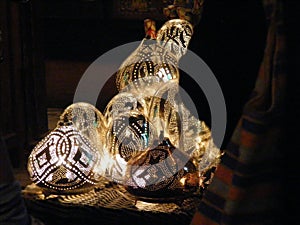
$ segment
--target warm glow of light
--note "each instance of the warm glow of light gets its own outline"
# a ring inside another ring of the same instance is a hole
[[[144,208],[149,207],[156,207],[157,205],[157,203],[153,203],[141,201],[137,201],[135,206],[139,209],[143,210]]]
[[[46,189],[58,191],[60,193],[81,192],[89,190],[99,183],[102,176],[129,187],[131,185],[154,196],[156,190],[163,199],[166,192],[177,194],[178,179],[185,192],[191,186],[201,185],[205,181],[194,174],[199,171],[199,176],[207,170],[219,162],[220,151],[214,146],[209,129],[190,113],[184,102],[177,98],[179,94],[179,71],[177,66],[180,58],[187,52],[187,47],[193,33],[193,27],[187,20],[175,19],[165,23],[157,33],[157,41],[155,45],[143,43],[125,60],[116,75],[116,82],[119,94],[109,102],[103,114],[96,108],[88,103],[75,103],[66,108],[61,116],[56,128],[49,133],[33,150],[28,159],[28,169],[32,181]],[[177,171],[177,164],[184,165],[187,155],[191,155],[191,162],[193,170],[187,165],[183,169],[184,178]],[[140,209],[149,208],[155,209],[158,205],[153,203],[137,202],[136,207]],[[180,154],[173,154],[173,149],[178,149]],[[168,181],[170,175],[175,178]],[[142,152],[147,154],[137,155]],[[125,183],[128,179],[130,184]]]
[[[186,177],[184,177],[180,179],[180,183],[184,186],[186,181]]]

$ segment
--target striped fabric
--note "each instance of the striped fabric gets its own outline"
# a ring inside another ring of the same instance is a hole
[[[264,7],[268,24],[268,30],[263,61],[259,70],[254,90],[249,101],[245,104],[243,113],[237,126],[226,149],[220,165],[218,167],[212,182],[206,191],[196,213],[195,213],[190,225],[241,224],[261,225],[270,224],[289,224],[282,221],[284,217],[283,192],[283,159],[282,148],[285,140],[283,123],[284,119],[286,75],[285,60],[285,36],[283,30],[283,8],[282,3],[278,0],[263,0]]]

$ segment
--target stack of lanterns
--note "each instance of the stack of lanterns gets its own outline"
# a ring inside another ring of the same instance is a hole
[[[203,187],[202,178],[208,171],[217,166],[220,160],[221,151],[214,145],[210,130],[204,123],[191,114],[180,98],[179,91],[179,76],[178,63],[181,57],[186,53],[188,45],[193,33],[193,27],[187,20],[173,19],[166,22],[156,34],[144,39],[136,50],[126,59],[117,72],[116,83],[119,93],[110,100],[103,113],[88,103],[75,103],[66,108],[61,116],[56,128],[35,146],[28,159],[28,169],[31,178],[34,183],[49,192],[68,194],[85,192],[97,186],[103,176],[111,181],[124,186],[128,192],[140,198],[149,199],[171,198],[193,193]]]

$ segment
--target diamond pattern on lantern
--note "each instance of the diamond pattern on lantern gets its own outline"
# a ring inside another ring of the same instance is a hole
[[[170,198],[182,195],[182,196],[193,193],[197,190],[199,182],[198,173],[197,169],[186,154],[173,146],[167,138],[163,142],[153,149],[149,149],[136,155],[137,156],[131,158],[128,162],[126,173],[126,178],[124,181],[125,189],[138,198],[146,200],[151,198],[164,199]],[[195,182],[190,182],[193,178]]]
[[[61,116],[56,128],[37,144],[31,153],[28,160],[28,170],[32,181],[46,191],[61,194],[81,193],[95,187],[103,175],[113,182],[124,186],[127,191],[138,198],[146,200],[157,200],[177,198],[183,196],[199,193],[199,188],[204,189],[210,182],[213,175],[212,170],[220,163],[221,151],[214,145],[210,130],[206,125],[192,114],[180,97],[179,84],[180,73],[178,65],[180,58],[187,52],[187,48],[193,33],[193,26],[189,21],[178,19],[173,19],[166,22],[158,32],[156,41],[144,39],[137,49],[123,62],[116,74],[116,83],[119,93],[108,103],[103,114],[95,107],[88,103],[75,103],[66,108]]]
[[[28,169],[31,178],[39,187],[47,188],[61,192],[66,191],[71,191],[77,189],[87,188],[91,187],[97,183],[100,176],[98,173],[100,154],[96,147],[92,145],[90,141],[85,137],[76,129],[72,126],[62,126],[56,128],[51,132],[41,141],[37,144],[29,156],[28,165]]]

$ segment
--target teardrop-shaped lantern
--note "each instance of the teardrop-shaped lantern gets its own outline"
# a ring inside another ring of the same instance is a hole
[[[123,181],[128,161],[137,154],[142,151],[143,151],[151,146],[155,145],[155,141],[157,140],[157,135],[154,128],[147,118],[143,114],[136,111],[130,111],[130,112],[122,114],[114,118],[111,123],[108,130],[106,142],[107,143],[110,154],[114,161],[113,162],[108,169],[108,176],[113,180],[121,184]]]
[[[47,192],[64,194],[79,193],[87,191],[94,187],[99,181],[102,175],[101,162],[102,153],[101,152],[101,137],[100,133],[102,121],[101,122],[102,114],[88,103],[75,103],[66,109],[61,116],[56,128],[52,131],[34,147],[28,159],[28,170],[31,180],[38,186],[42,188]]]
[[[179,19],[172,19],[163,24],[163,25],[158,31],[156,40],[150,40],[145,38],[137,48],[122,64],[117,72],[116,83],[118,90],[121,91],[135,90],[136,94],[147,96],[152,96],[156,89],[154,84],[161,83],[165,83],[172,80],[179,82],[179,74],[178,63],[180,59],[186,52],[193,33],[193,26],[188,21]],[[159,84],[155,86],[159,87]]]

